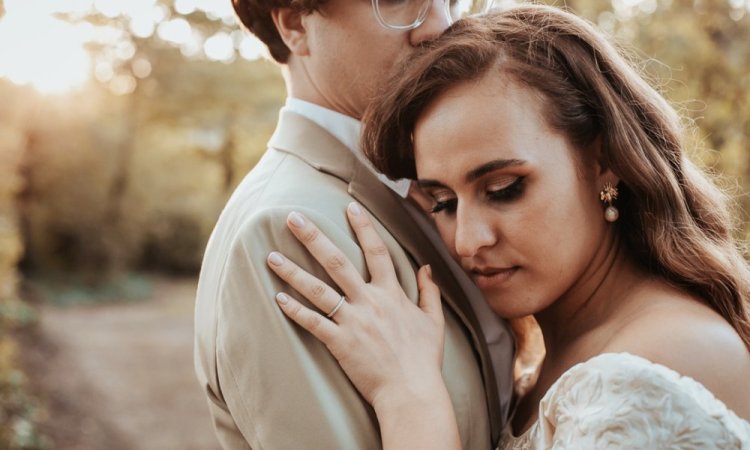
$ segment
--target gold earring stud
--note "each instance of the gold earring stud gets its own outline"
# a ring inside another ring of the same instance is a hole
[[[607,206],[604,213],[604,217],[606,221],[611,223],[616,221],[619,217],[619,212],[617,208],[613,204],[614,200],[616,200],[618,196],[618,192],[617,187],[613,186],[611,183],[607,182],[604,187],[600,193],[600,200],[606,204]]]

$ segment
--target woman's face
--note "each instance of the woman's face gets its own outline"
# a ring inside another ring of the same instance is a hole
[[[581,164],[577,152],[562,135],[549,129],[541,113],[545,106],[538,94],[492,72],[480,80],[458,84],[436,98],[418,120],[414,132],[415,157],[419,184],[434,201],[434,219],[443,239],[452,253],[481,289],[493,310],[502,317],[516,317],[538,312],[545,309],[595,272],[591,263],[603,242],[607,226],[598,197],[605,181],[614,181],[610,173],[601,171],[596,163],[587,160]]]

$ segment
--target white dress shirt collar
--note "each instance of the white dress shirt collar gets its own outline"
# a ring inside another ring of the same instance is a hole
[[[361,154],[359,147],[359,140],[362,126],[360,121],[351,117],[324,107],[299,99],[288,97],[282,110],[290,111],[300,115],[312,121],[329,132],[349,149],[357,154]],[[405,199],[408,193],[411,181],[406,179],[394,181],[389,179],[382,174],[376,172],[379,180],[399,195]]]

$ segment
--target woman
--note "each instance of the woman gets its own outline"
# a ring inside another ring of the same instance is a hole
[[[410,61],[366,120],[365,151],[377,168],[392,178],[413,178],[433,201],[431,213],[446,245],[481,289],[494,313],[509,319],[533,314],[541,326],[547,351],[536,385],[520,401],[501,448],[699,448],[750,449],[750,318],[749,313],[750,269],[733,241],[725,197],[685,157],[680,140],[679,118],[665,101],[640,78],[593,27],[570,14],[549,7],[525,6],[460,22]],[[378,415],[385,448],[458,448],[459,442],[450,402],[440,376],[442,322],[439,293],[426,266],[419,271],[420,307],[405,300],[377,234],[359,205],[351,205],[347,213],[366,257],[371,278],[368,284],[313,225],[295,212],[289,218],[290,229],[325,266],[346,297],[313,279],[285,258],[269,257],[269,266],[327,315],[331,321],[281,292],[277,298],[284,313],[324,342]]]

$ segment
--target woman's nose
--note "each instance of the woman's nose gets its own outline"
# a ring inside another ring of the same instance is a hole
[[[455,234],[454,244],[457,255],[461,257],[471,257],[477,254],[482,248],[491,246],[496,243],[496,235],[490,223],[475,212],[474,214],[462,212],[460,206],[457,210]]]

